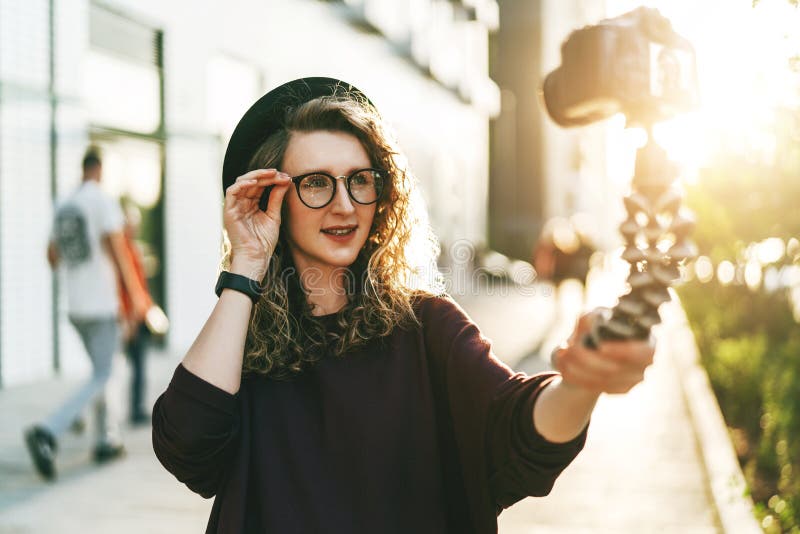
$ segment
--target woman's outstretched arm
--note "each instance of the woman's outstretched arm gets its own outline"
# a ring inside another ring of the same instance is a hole
[[[588,422],[600,393],[625,393],[644,379],[644,371],[653,362],[654,346],[650,341],[603,341],[596,351],[585,347],[581,341],[590,329],[594,314],[588,314],[580,318],[573,334],[568,342],[554,353],[553,365],[563,375],[555,379],[541,392],[533,408],[533,424],[539,433],[553,443],[562,443],[570,441],[580,434]]]
[[[553,443],[565,443],[571,441],[581,433],[588,423],[599,394],[573,386],[564,382],[562,377],[555,377],[539,395],[533,409],[533,423],[536,429],[544,438]]]

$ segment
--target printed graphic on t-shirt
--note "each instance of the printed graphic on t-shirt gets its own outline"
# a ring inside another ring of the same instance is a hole
[[[81,210],[75,206],[65,205],[58,211],[55,224],[55,238],[60,254],[68,264],[75,265],[88,260],[91,254],[91,249],[86,220]]]

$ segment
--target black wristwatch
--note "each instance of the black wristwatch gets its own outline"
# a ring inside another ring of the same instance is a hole
[[[264,291],[259,282],[255,280],[242,275],[235,274],[227,271],[222,271],[218,278],[215,289],[215,293],[219,297],[225,288],[231,289],[246,294],[253,302],[253,304],[257,303]]]

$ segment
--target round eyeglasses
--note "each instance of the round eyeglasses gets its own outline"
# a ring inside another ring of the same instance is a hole
[[[383,189],[385,172],[381,170],[372,168],[358,169],[348,176],[343,175],[336,177],[324,172],[318,171],[297,176],[292,178],[300,199],[306,206],[316,209],[323,208],[333,200],[337,189],[336,184],[338,179],[345,179],[346,190],[353,201],[359,204],[368,205],[376,202],[380,196]]]

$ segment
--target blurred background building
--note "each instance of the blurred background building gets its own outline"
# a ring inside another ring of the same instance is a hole
[[[559,46],[570,29],[603,17],[606,2],[541,0],[524,2],[485,0],[285,0],[224,2],[177,0],[0,0],[0,387],[37,380],[58,373],[81,373],[87,365],[74,330],[68,327],[57,276],[51,275],[44,255],[54,203],[80,182],[80,160],[88,144],[100,145],[104,153],[104,187],[115,196],[127,196],[141,208],[151,290],[173,322],[167,344],[180,351],[188,347],[211,308],[221,240],[220,171],[227,139],[243,111],[268,89],[298,76],[323,75],[346,79],[365,91],[393,126],[419,180],[447,263],[449,246],[461,239],[527,261],[546,218],[578,211],[589,212],[597,222],[599,244],[614,241],[618,193],[625,183],[606,180],[607,164],[602,151],[607,126],[599,125],[576,132],[559,131],[545,116],[537,92],[544,74],[559,64]]]
[[[500,29],[492,35],[490,49],[490,75],[501,89],[501,113],[491,124],[489,221],[488,236],[491,248],[514,258],[528,259],[546,222],[554,218],[580,214],[579,221],[591,221],[592,240],[606,251],[619,244],[617,227],[623,215],[621,199],[629,187],[632,174],[636,143],[641,141],[642,131],[624,130],[624,118],[620,115],[606,121],[575,129],[564,129],[556,125],[546,114],[540,89],[544,76],[561,64],[561,44],[573,30],[625,12],[642,4],[655,5],[669,16],[668,2],[617,0],[592,1],[584,0],[543,0],[527,2],[500,1]]]

